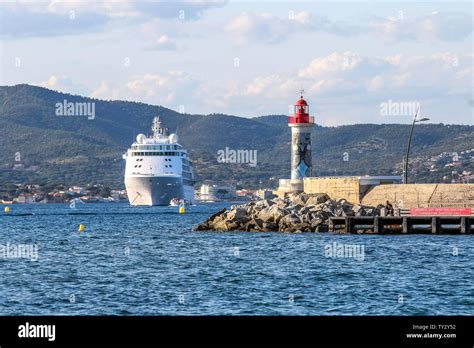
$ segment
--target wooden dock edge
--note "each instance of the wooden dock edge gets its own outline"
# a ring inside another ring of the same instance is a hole
[[[363,216],[355,217],[348,216],[344,217],[330,217],[328,224],[329,232],[350,233],[395,234],[472,234],[474,231],[474,217],[470,216]]]

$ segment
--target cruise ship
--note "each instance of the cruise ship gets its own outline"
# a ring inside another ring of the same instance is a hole
[[[126,162],[125,175],[125,184],[129,201],[132,206],[145,205],[149,206],[158,205],[167,205],[177,201],[194,204],[194,176],[191,161],[186,150],[178,142],[177,134],[168,134],[168,129],[163,127],[159,117],[154,117],[151,137],[141,134],[137,135],[136,140],[123,156]]]

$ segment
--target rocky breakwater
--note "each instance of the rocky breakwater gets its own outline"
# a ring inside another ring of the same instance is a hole
[[[329,217],[342,216],[379,216],[381,206],[373,207],[354,205],[342,199],[338,201],[332,200],[327,194],[309,194],[301,193],[285,199],[262,200],[241,205],[234,205],[229,209],[222,209],[194,229],[198,231],[243,231],[266,232],[276,231],[293,233],[306,232],[328,232]]]

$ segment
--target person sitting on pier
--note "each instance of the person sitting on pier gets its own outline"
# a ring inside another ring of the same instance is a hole
[[[385,207],[386,215],[389,216],[394,216],[394,209],[391,203],[387,200],[386,203]]]

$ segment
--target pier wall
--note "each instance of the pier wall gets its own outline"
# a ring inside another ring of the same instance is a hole
[[[474,207],[474,184],[408,184],[402,185],[387,185],[373,186],[361,199],[361,204],[366,205],[374,205],[384,203],[388,200],[400,208],[414,208],[418,207],[425,208],[448,207],[460,208],[465,207]]]
[[[304,179],[304,193],[326,193],[333,199],[337,200],[342,199],[346,199],[349,203],[358,204],[360,200],[361,190],[358,177],[349,177],[312,177]]]
[[[397,208],[436,208],[449,207],[458,208],[469,207],[474,208],[474,184],[399,184],[385,183],[382,179],[376,184],[367,183],[364,177],[346,176],[348,177],[312,177],[304,179],[304,193],[317,194],[326,193],[334,200],[344,199],[353,204],[360,204],[370,206],[376,206],[380,204],[384,204],[388,200]]]

